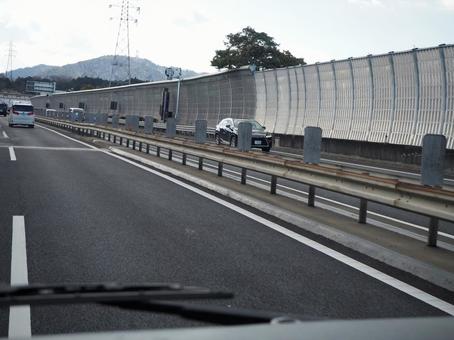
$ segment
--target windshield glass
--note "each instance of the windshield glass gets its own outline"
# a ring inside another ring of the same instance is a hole
[[[237,127],[238,127],[239,123],[244,122],[251,123],[252,125],[252,129],[255,130],[264,130],[263,126],[256,121],[254,120],[236,119],[234,121],[234,126]]]

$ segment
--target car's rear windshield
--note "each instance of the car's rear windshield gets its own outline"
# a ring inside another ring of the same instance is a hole
[[[252,124],[252,129],[256,130],[260,130],[263,129],[263,126],[256,121],[254,120],[234,119],[234,126],[237,127],[238,127],[238,124],[242,122],[247,122]]]
[[[13,105],[13,109],[14,111],[18,111],[23,112],[21,111],[28,112],[32,112],[33,110],[33,106],[29,105]]]

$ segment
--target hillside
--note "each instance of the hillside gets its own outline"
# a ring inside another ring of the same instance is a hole
[[[36,66],[17,69],[13,71],[14,78],[22,77],[61,78],[67,78],[71,79],[81,77],[99,78],[109,80],[111,75],[113,56],[103,56],[101,57],[61,66],[53,66],[41,64]],[[165,72],[166,67],[158,65],[146,59],[141,58],[131,57],[131,76],[140,80],[153,81],[166,79]],[[119,80],[125,80],[127,77],[126,67],[114,67],[115,75],[114,79]],[[190,70],[183,70],[183,77],[190,77],[198,74]],[[122,56],[117,59],[119,65],[127,65],[127,57]]]

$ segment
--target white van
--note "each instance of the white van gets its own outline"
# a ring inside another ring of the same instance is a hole
[[[11,107],[9,108],[8,123],[10,127],[17,125],[25,125],[33,128],[35,123],[35,116],[33,107],[30,103],[24,102],[13,102]]]
[[[45,112],[45,116],[48,117],[55,117],[56,113],[56,110],[54,109],[46,109]]]
[[[70,115],[71,117],[74,113],[74,121],[78,121],[81,122],[85,120],[84,109],[78,108],[69,108]]]

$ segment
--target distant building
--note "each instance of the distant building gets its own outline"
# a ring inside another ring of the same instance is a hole
[[[27,81],[26,83],[26,87],[25,91],[28,93],[41,94],[39,95],[51,94],[55,93],[56,89],[56,82],[31,81]]]

